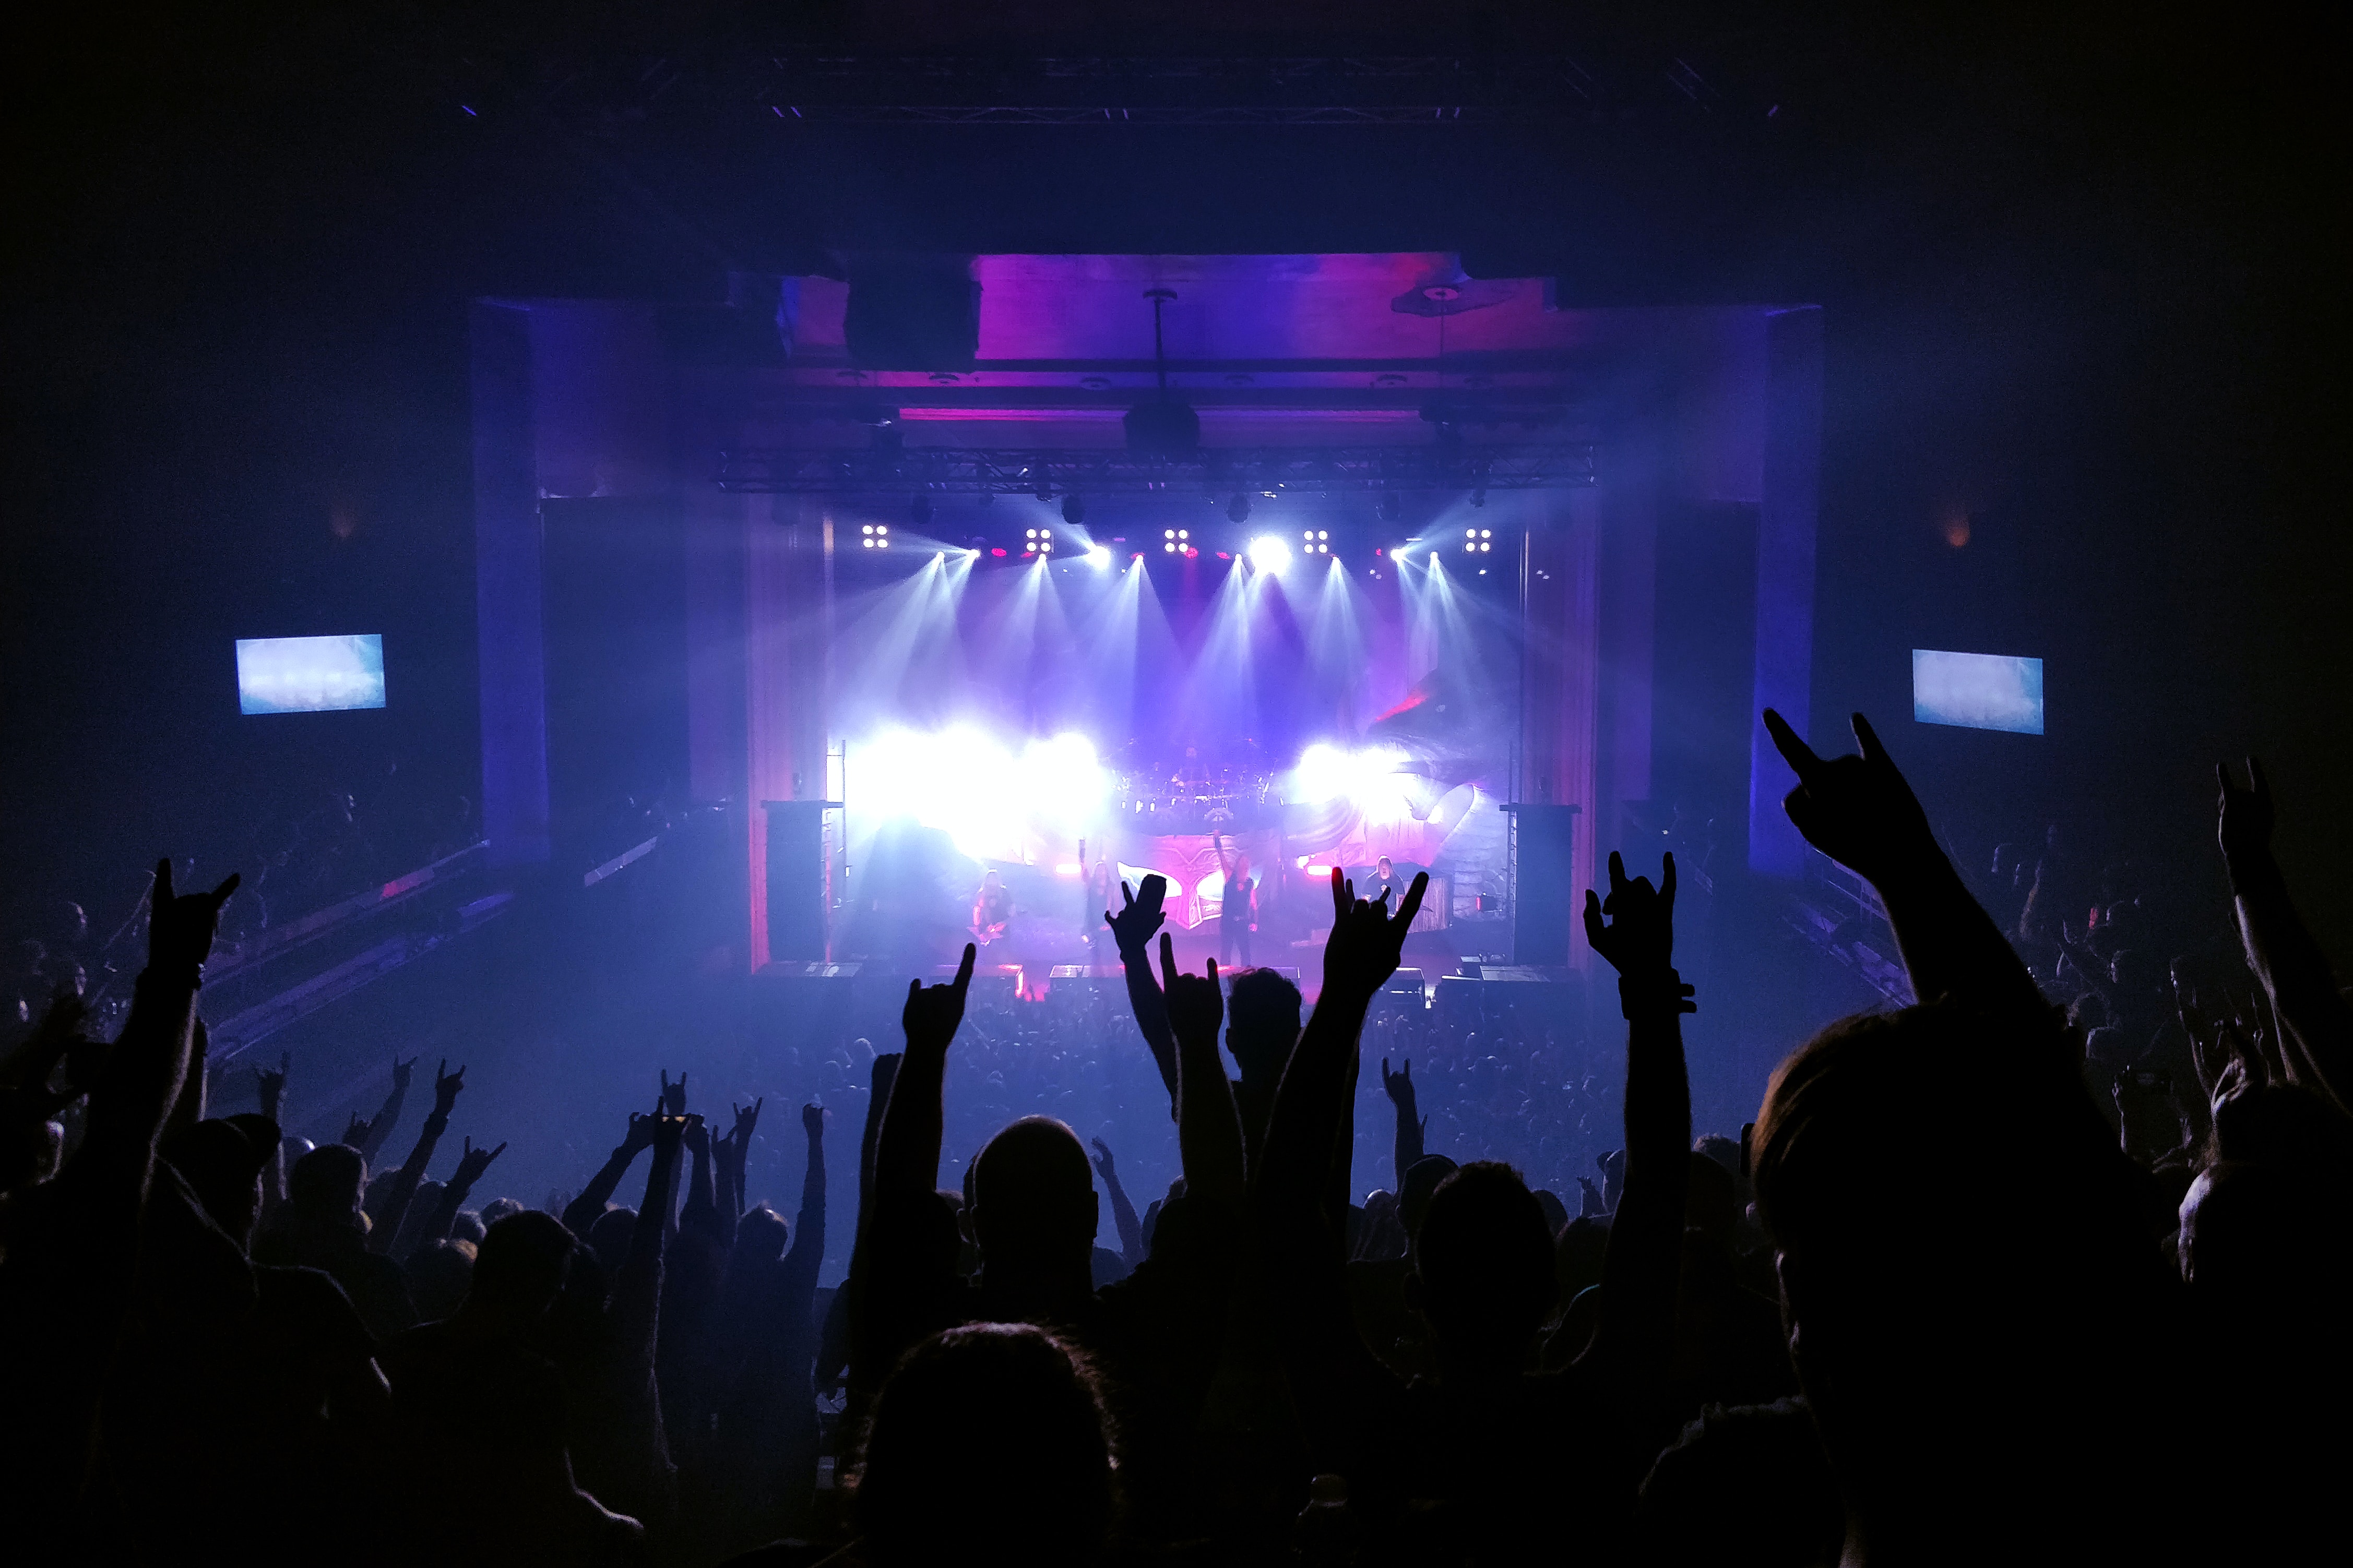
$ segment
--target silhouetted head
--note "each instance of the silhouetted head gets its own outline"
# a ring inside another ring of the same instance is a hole
[[[1944,1003],[1841,1020],[1795,1052],[1772,1075],[1752,1141],[1757,1209],[1774,1245],[1792,1358],[1852,1510],[1897,1552],[1951,1531],[1959,1499],[2007,1498],[2004,1479],[2045,1465],[2073,1465],[2085,1500],[2161,1431],[2138,1356],[2157,1353],[2147,1246],[2113,1141],[2081,1084],[2054,1019],[1983,1018]],[[2027,1289],[2000,1312],[1953,1282],[1953,1244],[1988,1214],[2002,1215],[2002,1269]],[[1998,1092],[1955,1094],[1954,1073],[2004,1060]],[[2018,1522],[1997,1503],[1968,1516],[1963,1529],[1991,1531]],[[2037,1410],[2031,1430],[2006,1420],[1998,1442],[1986,1426],[1999,1411]],[[1922,1159],[1921,1151],[1967,1148],[1973,1159]],[[2080,1511],[2058,1521],[2066,1531],[2088,1528]]]
[[[1557,1300],[1572,1302],[1580,1292],[1600,1281],[1609,1237],[1609,1227],[1601,1220],[1580,1215],[1568,1223],[1556,1237],[1553,1254]]]
[[[480,1213],[480,1219],[484,1229],[512,1214],[522,1212],[525,1206],[517,1200],[510,1197],[498,1197],[484,1205]]]
[[[787,1222],[764,1203],[744,1214],[738,1222],[735,1246],[737,1255],[742,1258],[772,1260],[781,1258],[787,1245],[789,1229]]]
[[[1419,1231],[1415,1268],[1420,1307],[1443,1351],[1458,1362],[1507,1369],[1518,1367],[1555,1300],[1553,1237],[1536,1201],[1516,1171],[1500,1162],[1480,1161],[1463,1166],[1438,1185]]]
[[[168,1135],[161,1152],[185,1179],[214,1222],[241,1247],[248,1246],[262,1204],[261,1173],[276,1152],[280,1133],[276,1124],[262,1116],[247,1114],[229,1119],[203,1121]]]
[[[1023,1274],[1088,1269],[1099,1216],[1092,1169],[1079,1138],[1066,1124],[1051,1118],[1034,1116],[1015,1121],[990,1140],[974,1163],[971,1220],[986,1269]]]
[[[1684,1219],[1685,1229],[1700,1231],[1711,1245],[1729,1254],[1736,1241],[1740,1213],[1736,1182],[1722,1165],[1696,1151],[1689,1156]]]
[[[544,1314],[562,1291],[577,1244],[569,1231],[554,1216],[528,1210],[505,1217],[489,1228],[476,1253],[467,1302],[469,1309],[486,1309],[529,1322]]]
[[[317,1224],[354,1224],[367,1177],[366,1163],[357,1151],[339,1143],[317,1147],[297,1160],[289,1175],[289,1200],[299,1220]]]
[[[477,1244],[483,1238],[487,1226],[480,1213],[468,1209],[460,1209],[452,1218],[449,1233],[449,1238]]]
[[[1563,1200],[1550,1189],[1539,1189],[1534,1194],[1545,1215],[1548,1230],[1556,1237],[1568,1222],[1570,1216]]]
[[[459,1239],[438,1240],[407,1260],[404,1266],[413,1302],[421,1321],[435,1322],[450,1318],[459,1311],[470,1292],[478,1250],[476,1242]]]
[[[626,1207],[615,1207],[607,1210],[592,1221],[585,1239],[608,1278],[617,1277],[627,1256],[638,1216],[635,1210]]]
[[[1052,1334],[1027,1325],[993,1323],[955,1328],[923,1342],[907,1353],[876,1397],[853,1503],[869,1559],[878,1568],[916,1568],[954,1562],[1079,1564],[1099,1558],[1110,1534],[1114,1501],[1112,1444],[1100,1392],[1082,1357]]]
[[[1377,861],[1377,873],[1385,879],[1393,876],[1393,866],[1390,857],[1381,855]]]
[[[1303,999],[1298,988],[1284,976],[1270,969],[1256,968],[1240,971],[1232,980],[1228,1008],[1227,1045],[1246,1079],[1255,1082],[1279,1078],[1300,1033]]]
[[[1409,1239],[1418,1237],[1423,1226],[1431,1199],[1439,1186],[1458,1169],[1455,1163],[1442,1155],[1428,1155],[1409,1168],[1400,1184],[1398,1194],[1399,1215]]]

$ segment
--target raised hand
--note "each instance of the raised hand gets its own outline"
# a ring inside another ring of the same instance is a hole
[[[828,1113],[822,1107],[810,1102],[801,1108],[800,1119],[807,1138],[815,1141],[821,1139]]]
[[[2251,756],[2245,760],[2250,787],[2238,789],[2226,764],[2217,764],[2215,771],[2219,793],[2217,836],[2226,864],[2234,867],[2254,864],[2268,855],[2275,817],[2274,799],[2260,763]]]
[[[443,1120],[448,1116],[463,1086],[463,1077],[466,1068],[462,1064],[454,1074],[447,1071],[446,1058],[438,1062],[435,1084],[435,1105],[433,1115]]]
[[[1095,1153],[1091,1162],[1097,1172],[1109,1183],[1116,1180],[1114,1162],[1112,1151],[1101,1137],[1089,1140]]]
[[[1775,745],[1800,780],[1784,799],[1785,812],[1810,845],[1876,884],[1882,877],[1903,870],[1938,853],[1925,811],[1863,715],[1855,712],[1851,722],[1861,753],[1824,760],[1772,709],[1762,715]]]
[[[241,881],[234,872],[210,892],[174,896],[171,861],[158,861],[152,890],[149,937],[149,968],[166,974],[195,976],[212,950],[221,908]]]
[[[682,1071],[675,1086],[670,1082],[666,1069],[662,1069],[660,1075],[660,1091],[665,1112],[672,1118],[685,1115],[687,1074]]]
[[[1389,913],[1386,889],[1378,900],[1358,900],[1351,884],[1335,867],[1331,879],[1335,919],[1324,954],[1324,984],[1327,992],[1337,984],[1345,994],[1367,1002],[1398,968],[1404,942],[1427,890],[1428,874],[1418,872],[1395,915]]]
[[[1166,879],[1157,874],[1145,875],[1137,892],[1132,893],[1124,879],[1121,884],[1123,909],[1116,916],[1107,910],[1103,918],[1114,935],[1116,945],[1124,959],[1139,959],[1148,954],[1150,939],[1160,931],[1166,918],[1163,906],[1167,888]]]
[[[707,1158],[711,1151],[712,1142],[708,1131],[701,1118],[693,1118],[683,1141],[690,1152]]]
[[[955,982],[924,987],[919,980],[912,980],[902,1013],[902,1026],[911,1048],[920,1046],[944,1052],[955,1035],[965,1014],[966,998],[976,955],[976,946],[966,943]]]
[[[632,1152],[649,1147],[654,1140],[657,1121],[660,1113],[659,1109],[652,1114],[633,1112],[629,1114],[622,1148]]]
[[[1410,1059],[1403,1058],[1401,1069],[1392,1075],[1387,1058],[1383,1058],[1380,1065],[1382,1085],[1385,1092],[1394,1104],[1400,1107],[1411,1107],[1415,1102],[1416,1091],[1410,1077]]]
[[[282,1103],[288,1078],[290,1071],[290,1052],[282,1053],[280,1064],[275,1072],[259,1066],[254,1068],[258,1094],[263,1113],[274,1121]]]
[[[393,1086],[396,1091],[405,1091],[410,1085],[418,1058],[413,1057],[404,1064],[396,1054],[392,1063]]]
[[[658,1157],[665,1153],[675,1154],[683,1142],[690,1124],[700,1125],[702,1119],[699,1115],[658,1114],[648,1119],[652,1124],[651,1142]]]
[[[1676,869],[1672,853],[1664,855],[1661,886],[1654,889],[1647,878],[1626,879],[1621,855],[1613,851],[1609,859],[1610,891],[1606,901],[1588,889],[1583,919],[1588,945],[1614,967],[1620,976],[1621,1004],[1630,1019],[1638,1000],[1664,1012],[1695,1012],[1692,986],[1681,983],[1672,967],[1672,910],[1676,888]]]
[[[355,1150],[360,1149],[365,1142],[371,1125],[368,1120],[353,1113],[341,1140],[343,1145]]]
[[[1223,999],[1214,959],[1207,964],[1207,978],[1185,974],[1176,968],[1172,937],[1161,935],[1161,959],[1164,988],[1171,1026],[1181,1039],[1214,1045],[1223,1018]]]
[[[451,1182],[452,1186],[470,1188],[508,1145],[505,1142],[491,1149],[475,1149],[470,1138],[463,1141],[463,1154]]]
[[[754,1133],[765,1100],[764,1096],[755,1100],[754,1104],[747,1109],[739,1109],[731,1104],[733,1118],[732,1138],[739,1148],[747,1149]]]

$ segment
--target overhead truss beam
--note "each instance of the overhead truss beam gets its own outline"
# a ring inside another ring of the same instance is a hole
[[[1586,487],[1596,482],[1596,448],[1591,442],[1537,444],[1440,444],[1419,447],[1209,448],[1184,458],[1160,458],[1113,448],[738,449],[721,453],[716,483],[735,493],[1094,495],[1168,491],[1353,493],[1419,490],[1512,490]]]

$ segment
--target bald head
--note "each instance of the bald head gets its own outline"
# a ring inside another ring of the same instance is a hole
[[[1099,1221],[1092,1166],[1078,1136],[1062,1121],[1047,1117],[1027,1117],[1012,1122],[989,1141],[976,1159],[973,1172],[973,1227],[987,1265],[1019,1268],[1086,1266]]]

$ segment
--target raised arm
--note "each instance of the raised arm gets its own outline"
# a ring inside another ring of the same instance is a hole
[[[1090,1140],[1094,1152],[1092,1162],[1110,1197],[1115,1226],[1120,1238],[1123,1260],[1131,1271],[1141,1263],[1145,1254],[1141,1224],[1130,1200],[1118,1181],[1112,1152],[1101,1137]]]
[[[912,981],[902,1013],[906,1047],[877,1141],[875,1184],[878,1197],[894,1193],[926,1192],[935,1190],[943,1132],[942,1094],[947,1049],[963,1018],[977,949],[967,942],[955,982],[925,987]]]
[[[418,1058],[414,1057],[405,1063],[395,1055],[392,1064],[392,1088],[375,1116],[369,1120],[357,1149],[370,1165],[374,1165],[397,1121]]]
[[[1625,879],[1621,858],[1613,851],[1608,864],[1611,891],[1606,903],[1588,889],[1583,920],[1589,945],[1618,971],[1622,1012],[1628,1022],[1628,1066],[1624,1102],[1625,1183],[1607,1240],[1599,1324],[1578,1363],[1630,1378],[1639,1389],[1662,1385],[1672,1351],[1690,1149],[1690,1098],[1679,1016],[1694,1007],[1672,963],[1675,861],[1666,855],[1660,886],[1654,890],[1647,878]]]
[[[1392,1075],[1387,1058],[1381,1061],[1382,1087],[1392,1103],[1395,1115],[1393,1140],[1393,1163],[1395,1178],[1401,1192],[1406,1171],[1424,1157],[1427,1118],[1418,1116],[1417,1092],[1410,1078],[1410,1058],[1403,1058],[1400,1069]]]
[[[1176,972],[1171,938],[1162,937],[1162,956],[1169,1016],[1177,1047],[1179,1144],[1187,1196],[1210,1205],[1239,1205],[1247,1195],[1246,1152],[1239,1115],[1219,1052],[1219,1035],[1223,1017],[1223,999],[1214,960],[1208,963],[1205,979]],[[1124,1241],[1132,1215],[1123,1196],[1115,1198]],[[1143,1254],[1141,1224],[1136,1225],[1137,1254]]]
[[[239,881],[233,875],[209,893],[174,896],[169,860],[159,861],[152,897],[149,962],[136,982],[131,1012],[90,1096],[83,1139],[58,1178],[75,1211],[76,1245],[127,1264],[136,1251],[135,1237],[165,1119],[180,1099],[189,1067],[196,996],[217,926],[219,910]]]
[[[607,1209],[620,1181],[638,1152],[650,1146],[660,1112],[659,1106],[652,1115],[630,1113],[625,1141],[614,1149],[607,1163],[563,1212],[562,1222],[575,1236],[585,1240],[589,1228]]]
[[[654,1217],[671,1206],[679,1156],[691,1117],[662,1115],[655,1119],[651,1142],[653,1157],[638,1221],[631,1228],[629,1247],[614,1282],[609,1309],[621,1363],[631,1377],[652,1374],[659,1326],[659,1311],[667,1231]]]
[[[282,1052],[280,1067],[275,1073],[261,1068],[255,1068],[260,1113],[281,1130],[281,1136],[263,1171],[264,1215],[271,1214],[286,1202],[287,1193],[283,1131],[285,1127],[283,1110],[286,1086],[290,1071],[290,1052]]]
[[[799,1311],[806,1314],[826,1252],[827,1174],[823,1143],[826,1111],[810,1103],[800,1110],[807,1148],[803,1191],[786,1259],[786,1289],[796,1292]]]
[[[680,1229],[699,1232],[719,1246],[726,1245],[712,1177],[713,1142],[707,1125],[696,1120],[687,1130],[684,1142],[691,1156],[687,1193],[679,1221]]]
[[[2046,1010],[2030,974],[1937,844],[1917,798],[1862,713],[1851,719],[1861,753],[1823,760],[1769,708],[1763,721],[1799,782],[1784,799],[1787,814],[1810,844],[1869,880],[1885,905],[1916,999],[1926,1002],[1946,995],[1981,1012],[2040,1015]]]
[[[1398,964],[1403,941],[1427,889],[1428,875],[1419,873],[1396,915],[1391,916],[1385,903],[1355,899],[1353,886],[1335,869],[1333,875],[1334,924],[1327,942],[1323,988],[1278,1087],[1255,1186],[1262,1203],[1320,1202],[1328,1184],[1356,1046],[1372,999]]]
[[[1165,997],[1153,976],[1150,959],[1152,939],[1164,923],[1166,879],[1155,873],[1144,878],[1139,889],[1132,894],[1124,879],[1121,884],[1123,909],[1116,916],[1106,910],[1104,918],[1113,933],[1121,958],[1131,1011],[1170,1095],[1172,1118],[1176,1114],[1177,1083],[1176,1040],[1170,1028]]]
[[[381,1214],[376,1215],[367,1241],[368,1251],[389,1254],[416,1192],[423,1179],[440,1136],[447,1131],[449,1114],[463,1086],[464,1065],[454,1073],[447,1072],[445,1058],[437,1065],[435,1104],[406,1163],[394,1177]]]
[[[2280,1024],[2282,1057],[2291,1080],[2326,1092],[2344,1110],[2353,1113],[2353,1011],[2337,987],[2330,963],[2295,907],[2270,844],[2275,814],[2271,791],[2258,762],[2248,759],[2249,788],[2238,789],[2226,769],[2218,766],[2219,805],[2218,837],[2231,881],[2238,923],[2248,964],[2263,985]]]
[[[463,1152],[456,1172],[437,1196],[433,1207],[413,1237],[401,1261],[405,1264],[427,1252],[448,1237],[450,1227],[473,1187],[489,1166],[508,1145],[503,1142],[494,1149],[477,1150],[465,1139]]]

